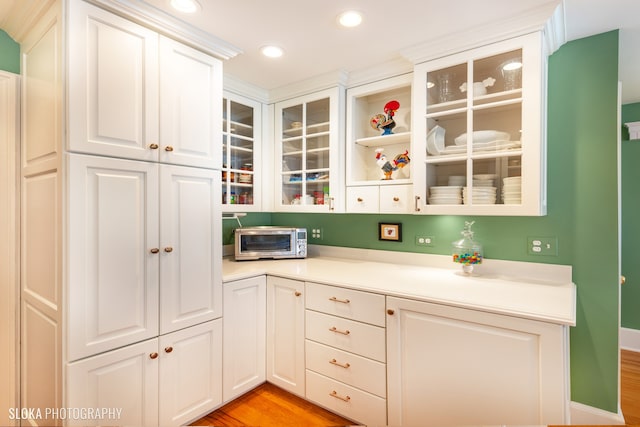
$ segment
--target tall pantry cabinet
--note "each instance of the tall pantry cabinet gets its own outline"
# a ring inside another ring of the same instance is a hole
[[[123,408],[120,418],[111,423],[133,425],[181,425],[211,410],[222,402],[222,314],[220,201],[222,61],[114,14],[80,0],[56,1],[23,40],[21,56],[23,69],[21,182],[22,406],[30,408]],[[75,420],[30,420],[34,425],[73,424]],[[96,423],[89,420],[77,420],[83,425]]]

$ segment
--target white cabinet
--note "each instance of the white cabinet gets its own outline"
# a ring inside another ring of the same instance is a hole
[[[424,426],[511,424],[530,425],[568,424],[568,376],[566,356],[568,344],[568,333],[565,326],[392,297],[387,297],[387,365],[389,425]]]
[[[110,156],[212,168],[221,167],[221,122],[222,64],[219,60],[169,39],[139,25],[81,1],[74,1],[69,9],[69,32],[74,35],[68,39],[69,67],[69,129],[68,150]]]
[[[385,302],[385,297],[382,295],[313,283],[306,283],[306,370],[307,398],[346,417],[366,425],[387,425],[386,390]]]
[[[410,161],[412,154],[412,116],[412,74],[407,74],[352,88],[347,90],[347,138],[346,148],[347,194],[346,211],[356,213],[411,213],[413,209],[413,190],[408,193],[412,179],[412,166]],[[401,193],[390,196],[392,203],[387,202],[388,193]]]
[[[541,33],[532,33],[527,35],[416,65],[414,72],[415,106],[413,110],[414,150],[413,156],[416,211],[425,214],[493,215],[546,215],[545,146],[544,117],[545,111],[546,57]]]
[[[223,283],[224,292],[223,361],[224,365],[223,384],[223,401],[227,402],[259,385],[265,381],[266,334],[266,276],[258,277]]]
[[[284,101],[275,104],[275,207],[279,211],[325,212],[343,211],[344,164],[343,153],[343,133],[344,89],[338,87]]]
[[[290,392],[305,397],[305,325],[304,282],[268,275],[267,280],[267,380],[272,383]]]
[[[219,200],[219,173],[211,170],[74,154],[69,154],[69,222],[74,225],[69,230],[69,255],[74,261],[69,267],[69,360],[74,360],[216,318],[222,316],[222,308]]]
[[[107,408],[117,412],[105,424],[149,426],[183,425],[218,406],[222,400],[221,395],[220,378],[222,371],[221,358],[222,330],[221,320],[219,319],[173,333],[91,357],[69,364],[67,368],[67,408]],[[87,421],[79,419],[69,423],[86,426]]]
[[[222,180],[222,195],[223,211],[228,212],[245,211],[259,211],[262,206],[261,202],[262,194],[262,173],[264,160],[262,150],[262,107],[259,102],[225,91],[223,102]]]

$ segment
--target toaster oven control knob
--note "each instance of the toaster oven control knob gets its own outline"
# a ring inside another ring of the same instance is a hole
[[[301,244],[301,245],[298,246],[298,253],[300,256],[304,256],[306,255],[305,250],[305,246]]]

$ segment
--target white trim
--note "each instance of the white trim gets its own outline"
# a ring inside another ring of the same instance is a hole
[[[620,348],[623,349],[633,351],[640,352],[640,330],[621,327],[620,330]]]
[[[609,412],[604,410],[572,401],[570,404],[570,410],[571,414],[570,423],[573,425],[624,425],[625,423],[624,418],[620,410],[616,413]]]
[[[640,139],[640,121],[635,121],[637,122],[631,122],[625,123],[625,125],[628,129],[629,133],[629,139],[632,140]]]

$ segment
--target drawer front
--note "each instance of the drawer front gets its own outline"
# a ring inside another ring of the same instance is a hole
[[[385,329],[383,328],[308,310],[306,312],[306,338],[318,342],[379,361],[384,363],[386,361],[385,342]]]
[[[347,187],[346,206],[347,212],[362,213],[378,213],[379,205],[379,196],[378,187],[376,186],[367,187],[366,185],[361,187]]]
[[[380,213],[412,213],[414,208],[413,189],[412,185],[389,185],[387,186],[381,186],[380,189],[379,199]]]
[[[359,291],[338,287],[313,283],[306,283],[306,298],[305,302],[308,309],[384,327],[386,323],[385,306],[385,297],[382,295]]]
[[[355,421],[364,425],[373,426],[387,426],[386,400],[316,373],[311,371],[307,370],[306,380],[307,388],[307,399]]]
[[[315,372],[371,393],[386,399],[386,365],[382,363],[312,341],[306,339],[306,368]]]

